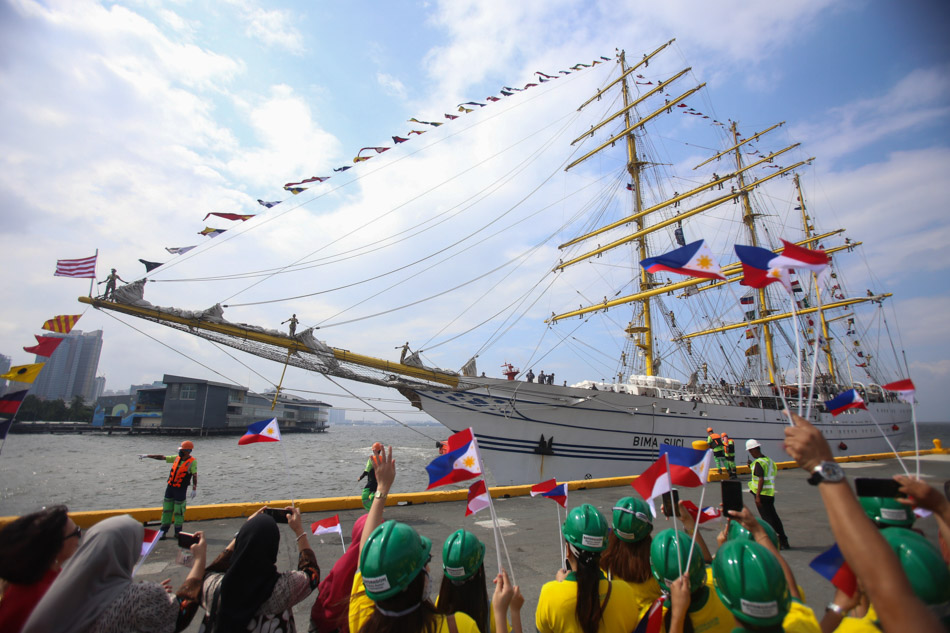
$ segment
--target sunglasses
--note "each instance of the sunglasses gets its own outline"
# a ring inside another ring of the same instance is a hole
[[[75,530],[69,534],[64,537],[64,540],[74,537],[81,538],[82,532],[82,531],[81,527],[77,526]]]

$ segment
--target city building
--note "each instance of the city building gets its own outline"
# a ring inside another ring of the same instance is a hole
[[[179,428],[211,433],[240,432],[254,422],[276,417],[282,431],[324,432],[328,426],[331,404],[284,395],[279,398],[276,406],[272,411],[273,394],[250,394],[245,387],[199,379],[166,374],[159,386],[136,386],[134,395],[102,397],[97,404],[93,424],[109,426]]]
[[[0,375],[9,371],[12,365],[12,360],[10,356],[0,354]],[[5,394],[7,389],[8,384],[9,384],[7,380],[0,380],[0,394]]]
[[[85,333],[79,330],[74,330],[67,335],[51,333],[45,336],[64,338],[62,342],[49,358],[37,356],[34,362],[46,364],[30,389],[30,394],[42,399],[49,400],[62,399],[68,403],[76,396],[80,396],[87,402],[94,402],[96,393],[96,377],[103,339],[101,330]]]

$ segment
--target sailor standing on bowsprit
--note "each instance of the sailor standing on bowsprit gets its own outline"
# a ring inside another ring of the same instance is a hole
[[[181,442],[177,455],[166,456],[159,454],[140,455],[139,458],[149,458],[164,461],[173,464],[168,479],[162,507],[161,526],[162,535],[161,540],[165,538],[173,520],[175,524],[175,531],[176,537],[182,530],[185,510],[187,503],[187,491],[190,482],[192,486],[191,498],[194,499],[197,491],[197,466],[196,459],[191,455],[194,445],[190,440]]]

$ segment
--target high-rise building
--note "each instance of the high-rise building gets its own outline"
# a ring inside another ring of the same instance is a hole
[[[8,372],[10,370],[12,361],[11,357],[0,354],[0,374]],[[7,389],[8,381],[6,380],[0,380],[0,394],[5,394]]]
[[[106,380],[105,376],[99,376],[94,379],[94,391],[92,400],[89,402],[94,402],[98,400],[102,395],[105,390]]]
[[[96,398],[96,376],[102,345],[102,330],[85,333],[75,329],[67,335],[50,334],[46,336],[60,336],[63,341],[49,358],[37,356],[35,362],[45,362],[46,364],[33,384],[29,393],[43,399],[62,399],[68,402],[78,395],[90,404]]]

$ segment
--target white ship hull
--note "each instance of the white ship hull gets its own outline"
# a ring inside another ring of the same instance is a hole
[[[778,410],[682,400],[487,378],[466,378],[466,382],[480,386],[466,391],[440,390],[416,392],[422,409],[453,432],[472,427],[488,470],[497,485],[530,484],[554,477],[562,481],[638,474],[658,457],[658,446],[663,443],[690,447],[695,440],[706,440],[708,426],[735,439],[737,464],[746,463],[745,441],[751,437],[761,442],[764,453],[779,462],[788,458],[782,447],[787,420]],[[811,421],[821,430],[837,456],[890,452],[889,446],[867,411],[850,410],[834,418],[828,413],[812,412]],[[910,406],[900,402],[866,403],[891,443],[897,446],[910,425]]]

